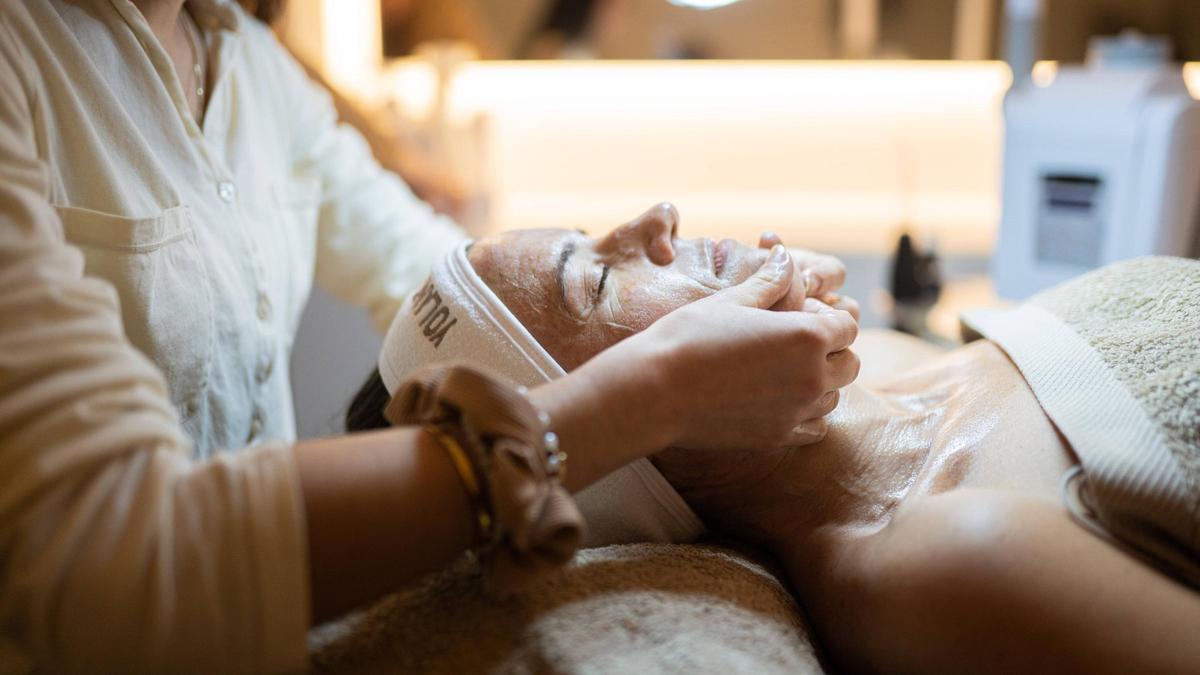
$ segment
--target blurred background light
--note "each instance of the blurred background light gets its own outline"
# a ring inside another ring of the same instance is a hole
[[[739,1],[740,0],[667,0],[673,5],[705,10],[726,6]]]

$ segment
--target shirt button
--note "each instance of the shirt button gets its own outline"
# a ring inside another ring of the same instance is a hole
[[[248,443],[252,442],[261,434],[263,425],[261,414],[257,411],[256,411],[250,425],[249,434],[247,438]]]
[[[234,185],[232,182],[224,181],[218,184],[217,189],[218,195],[225,203],[233,203],[236,196],[236,190]]]
[[[263,358],[256,370],[256,381],[261,385],[268,379],[273,371],[273,359],[267,358]]]
[[[191,418],[197,413],[199,406],[199,402],[200,394],[195,394],[188,398],[184,405],[184,412],[185,418]]]
[[[265,293],[260,293],[258,296],[257,309],[257,316],[262,321],[266,321],[270,318],[271,312],[271,306],[269,298]]]

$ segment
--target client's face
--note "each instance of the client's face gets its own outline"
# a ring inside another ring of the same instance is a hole
[[[670,311],[747,279],[760,267],[769,252],[726,240],[716,243],[708,239],[676,239],[678,215],[673,207],[663,203],[598,240],[573,230],[522,230],[489,237],[474,243],[468,257],[478,274],[563,367],[569,371],[617,341],[642,330]]]

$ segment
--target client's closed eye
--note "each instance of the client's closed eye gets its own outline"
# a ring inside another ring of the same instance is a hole
[[[593,297],[593,306],[600,302],[611,267],[608,263],[602,264],[602,269]]]

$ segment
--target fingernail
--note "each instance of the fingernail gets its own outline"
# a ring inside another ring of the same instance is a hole
[[[771,248],[768,263],[770,267],[770,272],[774,278],[780,278],[786,273],[789,265],[791,264],[785,247],[780,244],[777,244]]]

